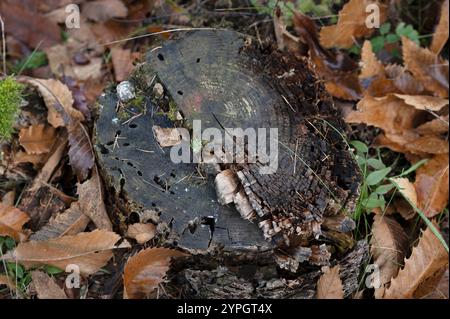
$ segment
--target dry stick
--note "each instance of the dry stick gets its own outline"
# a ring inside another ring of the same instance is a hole
[[[5,25],[1,15],[0,16],[0,24],[2,32],[2,50],[3,74],[6,75],[6,48],[5,29]]]

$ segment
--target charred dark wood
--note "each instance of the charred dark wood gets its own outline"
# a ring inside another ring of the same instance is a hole
[[[313,73],[306,60],[299,60],[270,48],[258,49],[250,39],[231,31],[197,31],[168,42],[149,52],[147,60],[130,79],[137,98],[130,101],[120,101],[113,87],[100,98],[100,114],[96,127],[96,150],[105,180],[118,198],[127,202],[127,214],[151,209],[170,232],[165,242],[201,255],[216,249],[213,260],[225,260],[229,254],[238,266],[255,264],[264,254],[276,270],[272,277],[264,279],[265,284],[259,286],[239,274],[216,267],[196,268],[186,266],[183,273],[184,283],[190,286],[189,295],[221,297],[224,293],[237,297],[280,296],[300,298],[312,297],[319,268],[332,263],[335,258],[348,252],[355,245],[351,233],[355,225],[349,217],[356,203],[361,178],[356,164],[347,149],[341,134],[345,126],[334,107],[333,102]],[[194,120],[200,120],[203,128],[216,128],[226,136],[229,128],[278,130],[275,149],[278,153],[278,167],[270,174],[263,174],[260,168],[268,168],[263,157],[252,163],[249,152],[244,152],[243,161],[227,163],[175,164],[170,157],[170,149],[161,147],[154,135],[154,127],[167,128],[184,127],[192,130]],[[287,281],[293,287],[290,293],[280,291]],[[117,217],[113,220],[123,223],[129,216]],[[287,270],[294,278],[279,278]],[[216,278],[211,287],[204,283]],[[217,289],[218,285],[226,288],[223,292]]]

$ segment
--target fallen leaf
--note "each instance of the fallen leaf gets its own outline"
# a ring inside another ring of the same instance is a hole
[[[423,85],[416,80],[410,72],[404,67],[397,64],[387,64],[385,68],[386,77],[393,83],[393,86],[387,87],[388,93],[387,91],[385,95],[389,93],[401,93],[409,95],[418,95],[423,94],[424,89]]]
[[[424,135],[439,135],[448,133],[449,129],[449,117],[447,114],[446,116],[442,116],[434,119],[419,126],[418,126],[416,130],[419,134]]]
[[[15,38],[26,43],[32,48],[46,48],[55,45],[61,41],[61,35],[59,26],[54,22],[40,14],[36,12],[32,12],[26,5],[4,2],[0,3],[0,11],[5,21],[5,31],[10,34],[14,35]]]
[[[449,0],[445,0],[442,4],[440,13],[440,17],[439,22],[436,28],[430,48],[431,51],[437,54],[441,52],[449,38]]]
[[[448,83],[449,75],[449,65],[448,61],[443,59],[428,49],[419,47],[415,42],[404,37],[402,38],[403,52],[403,57],[406,68],[411,71],[417,80],[428,90],[443,98],[448,98],[449,82]]]
[[[84,121],[84,117],[81,112],[73,108],[73,104],[74,102],[72,94],[68,87],[58,80],[50,79],[46,80],[42,79],[30,79],[26,82],[38,88],[39,91],[43,98],[48,110],[47,120],[53,127],[57,128],[61,126],[66,126],[72,119],[82,121]]]
[[[84,181],[88,176],[89,172],[95,163],[95,157],[91,140],[90,135],[85,126],[79,121],[76,121],[71,123],[68,127],[69,151],[68,153],[69,157],[69,162],[72,168],[80,181]]]
[[[128,10],[121,0],[97,0],[85,3],[82,8],[82,14],[89,19],[96,22],[103,22],[108,20],[112,18],[124,18],[128,15]]]
[[[359,76],[362,79],[374,77],[382,75],[383,77],[385,72],[383,64],[379,61],[377,57],[373,51],[371,42],[366,40],[363,45],[361,53],[361,63],[360,61],[361,68],[361,72]]]
[[[415,206],[417,207],[418,206],[418,202],[416,190],[414,184],[410,182],[407,178],[393,178],[392,181],[396,183],[398,185],[400,193],[402,194],[402,196]]]
[[[54,279],[42,271],[37,270],[31,272],[32,283],[36,291],[38,299],[68,299],[63,289],[58,286]]]
[[[125,266],[124,273],[124,298],[129,299],[135,299],[148,298],[163,280],[170,266],[170,262],[171,258],[186,256],[186,254],[176,250],[164,248],[150,248],[143,250],[136,255],[130,258]]]
[[[375,28],[368,28],[366,22],[369,14],[365,9],[370,5],[376,5],[379,9],[379,17],[380,23],[384,23],[387,17],[388,6],[380,1],[372,0],[351,0],[345,4],[339,14],[337,25],[326,26],[321,29],[320,36],[320,42],[325,48],[337,47],[347,49],[351,48],[358,38],[369,36],[374,32]]]
[[[5,205],[2,203],[0,203],[0,236],[8,236],[12,238],[18,242],[26,237],[23,233],[23,228],[24,224],[28,222],[30,218],[26,213],[20,210],[13,206]]]
[[[100,177],[98,174],[97,169],[93,169],[92,175],[90,179],[81,184],[77,184],[77,192],[79,196],[79,207],[84,214],[90,218],[99,229],[112,230],[112,225],[105,206],[102,185]]]
[[[0,274],[0,286],[3,285],[7,286],[9,289],[14,291],[16,290],[16,286],[14,282],[9,278],[6,275]]]
[[[414,295],[418,287],[424,282],[447,265],[448,265],[448,253],[429,227],[428,227],[423,233],[417,246],[413,248],[411,256],[407,259],[406,259],[404,268],[400,270],[397,276],[391,280],[390,288],[387,288],[383,297],[385,299],[405,299],[414,298]]]
[[[282,11],[277,7],[273,16],[273,22],[275,34],[277,42],[278,49],[282,51],[287,48],[289,52],[297,53],[299,50],[299,39],[293,35],[288,31],[286,26],[284,22],[284,19],[282,15]]]
[[[154,238],[154,237],[156,233],[156,227],[155,225],[150,223],[146,224],[140,223],[134,223],[136,224],[129,225],[127,231],[127,237],[129,237],[135,239],[139,244],[143,244]]]
[[[316,25],[312,19],[298,12],[294,12],[294,25],[296,31],[303,43],[307,44],[309,48],[309,54],[315,66],[315,70],[318,76],[324,79],[326,88],[329,93],[336,97],[348,100],[360,100],[362,93],[362,89],[359,82],[358,76],[356,72],[357,68],[356,64],[349,56],[342,52],[331,52],[324,49],[320,44],[318,38]]]
[[[447,141],[441,137],[429,135],[422,136],[414,131],[407,131],[402,134],[396,134],[386,133],[386,137],[395,143],[403,145],[406,152],[411,152],[411,153],[420,155],[423,154],[445,154],[449,152],[449,146]]]
[[[376,98],[369,96],[365,96],[357,105],[357,110],[352,112],[346,116],[345,121],[349,123],[363,123],[381,128],[386,132],[396,133],[400,133],[404,131],[413,129],[416,119],[421,113],[417,110],[406,104],[403,100],[399,99],[394,96],[389,96],[381,98]]]
[[[420,95],[411,95],[393,94],[397,97],[405,101],[405,103],[414,107],[419,110],[430,110],[436,112],[440,111],[443,107],[449,105],[449,101],[450,100],[432,96]]]
[[[39,124],[37,125],[33,125],[26,128],[21,129],[19,133],[19,139],[20,145],[24,148],[27,153],[32,155],[34,154],[38,155],[47,153],[50,151],[56,140],[56,130],[52,126],[48,126],[44,124]]]
[[[432,288],[431,292],[430,292],[420,298],[427,299],[449,299],[449,268],[447,267],[444,273],[437,284]]]
[[[121,82],[128,78],[134,68],[133,61],[138,58],[138,54],[131,52],[131,50],[119,48],[112,48],[111,51],[112,58],[112,62],[114,69],[115,75],[115,79],[117,82]]]
[[[28,269],[35,266],[47,265],[51,265],[65,270],[67,266],[73,264],[78,266],[81,274],[87,276],[95,273],[109,261],[113,257],[112,250],[116,248],[115,244],[119,241],[120,236],[112,232],[104,230],[94,230],[96,231],[82,233],[72,236],[66,236],[45,241],[30,241],[25,243],[21,243],[13,250],[4,255],[0,260],[12,261],[20,263]]]
[[[70,208],[50,219],[50,221],[35,233],[30,236],[30,240],[43,241],[53,238],[56,238],[68,235],[75,235],[79,233],[84,231],[90,220],[81,210],[78,202],[72,203]]]
[[[327,267],[323,267],[324,273],[319,279],[317,283],[317,293],[316,295],[317,299],[343,299],[344,293],[341,278],[340,280],[339,272],[340,268],[338,264],[332,268]]]
[[[45,162],[47,158],[47,154],[27,154],[26,152],[22,151],[17,151],[19,152],[13,154],[13,165],[17,165],[23,163],[30,163],[36,166],[40,166],[45,163]]]
[[[424,165],[419,168],[416,173],[416,180],[414,184],[417,193],[418,203],[418,207],[424,212],[426,216],[430,218],[442,212],[442,210],[448,205],[449,189],[449,155],[448,154],[437,155]]]
[[[179,144],[181,141],[181,137],[180,133],[177,128],[163,128],[159,126],[155,125],[154,125],[152,129],[154,134],[157,141],[160,145],[162,147],[170,147]]]
[[[380,287],[375,289],[375,298],[381,298],[387,285],[390,283],[391,279],[397,275],[399,269],[403,263],[404,258],[408,248],[408,238],[402,227],[392,218],[381,215],[375,215],[373,224],[372,225],[372,237],[370,242],[371,246],[370,250],[373,258],[373,263],[379,267],[380,274],[379,278],[380,282]]]

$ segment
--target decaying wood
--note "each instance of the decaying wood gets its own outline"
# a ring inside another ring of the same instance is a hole
[[[149,53],[147,59],[130,79],[138,95],[136,101],[120,102],[114,90],[107,91],[100,100],[100,115],[96,127],[96,149],[103,176],[107,184],[126,205],[130,212],[155,211],[168,231],[167,242],[198,254],[214,251],[210,258],[217,260],[230,253],[239,264],[255,264],[263,252],[269,255],[270,263],[279,269],[265,281],[265,286],[257,287],[238,274],[215,267],[201,269],[185,264],[184,284],[188,283],[192,296],[221,296],[225,293],[235,297],[287,296],[282,287],[291,285],[290,297],[313,297],[320,267],[332,265],[342,256],[353,254],[355,261],[343,260],[355,272],[363,261],[361,245],[356,245],[350,233],[356,225],[349,217],[357,201],[361,176],[356,164],[348,152],[340,134],[344,126],[330,98],[305,61],[301,61],[270,48],[260,49],[250,39],[231,31],[197,31],[167,42]],[[181,126],[192,130],[194,120],[201,120],[202,128],[216,128],[225,134],[229,128],[277,129],[278,168],[271,174],[262,174],[261,168],[266,166],[263,156],[255,162],[246,161],[250,156],[244,151],[243,162],[223,164],[211,163],[217,154],[210,155],[202,164],[176,164],[171,161],[169,148],[159,143],[154,133],[154,126],[169,131]],[[345,273],[345,267],[341,264],[341,277],[346,296],[355,290],[354,275]],[[279,276],[280,268],[296,274],[296,279],[289,282]],[[216,290],[219,284],[227,287],[225,292]],[[205,284],[210,278],[215,278],[214,284]]]

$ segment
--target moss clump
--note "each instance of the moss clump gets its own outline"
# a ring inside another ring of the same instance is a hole
[[[8,77],[0,82],[0,141],[9,140],[14,129],[14,122],[20,111],[20,104],[22,100],[22,94],[24,87],[23,85],[19,83],[11,77]]]

